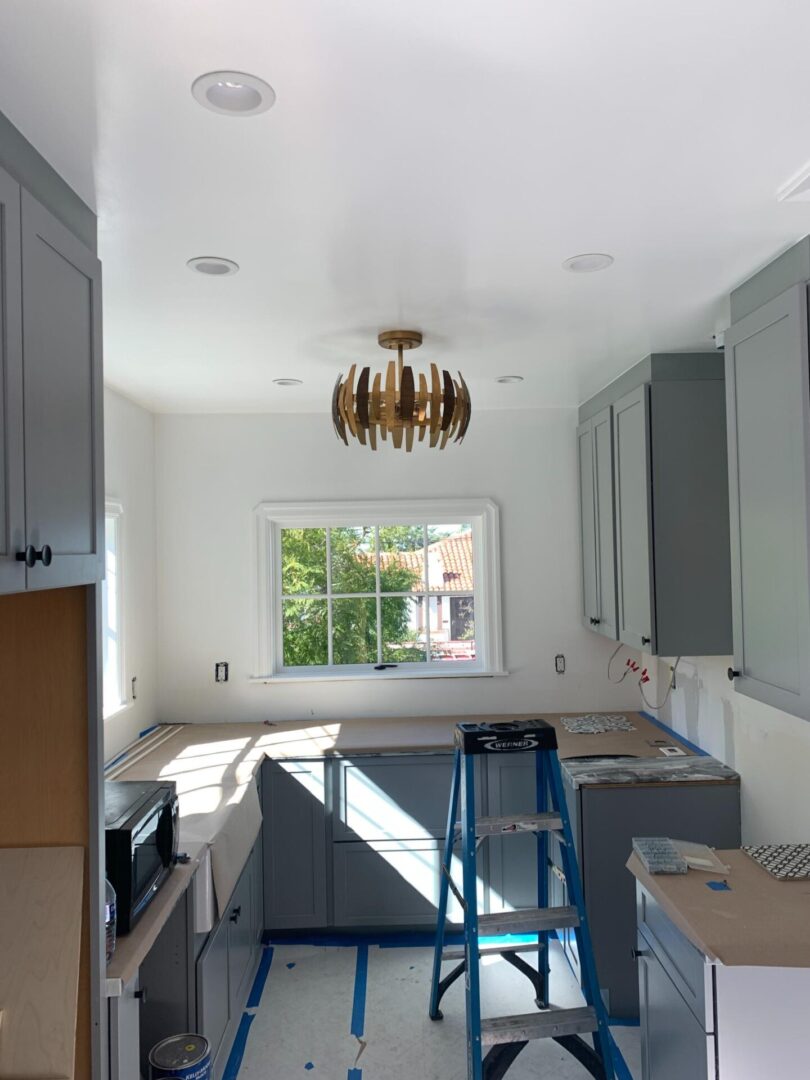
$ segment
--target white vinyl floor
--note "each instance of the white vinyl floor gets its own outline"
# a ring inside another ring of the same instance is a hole
[[[449,989],[442,1003],[445,1020],[434,1023],[427,1016],[432,950],[424,947],[332,946],[285,944],[273,947],[272,961],[258,1006],[248,1010],[251,1018],[240,1064],[238,1049],[226,1069],[226,1080],[388,1080],[466,1080],[466,1056],[463,978]],[[531,1012],[534,1008],[530,983],[504,960],[488,959],[482,966],[482,1011],[484,1016]],[[576,1080],[590,1075],[552,1040],[529,1044],[506,1075],[508,1080]],[[582,1005],[579,987],[557,942],[552,943],[551,1000],[558,1006]],[[617,1080],[641,1080],[639,1030],[635,1027],[615,1026],[611,1031],[627,1066],[619,1065]],[[361,954],[367,949],[367,977],[358,979],[358,947]],[[361,1031],[362,1042],[351,1031]]]

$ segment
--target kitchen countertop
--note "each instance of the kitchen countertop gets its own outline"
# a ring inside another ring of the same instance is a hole
[[[574,788],[588,787],[637,786],[707,783],[725,783],[740,784],[739,774],[713,757],[695,755],[679,757],[615,759],[596,758],[586,761],[563,760],[563,768]]]
[[[690,869],[685,875],[650,875],[635,854],[630,857],[627,868],[660,905],[675,924],[709,960],[729,966],[810,968],[810,939],[807,932],[807,919],[810,908],[810,881],[780,881],[774,878],[742,850],[717,850],[717,857],[731,869],[728,874],[711,874]],[[730,889],[716,891],[707,887],[707,882],[727,880]]]
[[[154,897],[133,929],[129,933],[118,938],[112,959],[106,970],[106,997],[116,997],[122,994],[124,986],[134,977],[172,913],[176,904],[189,886],[206,850],[205,845],[195,845],[186,850],[190,857],[188,863],[176,865]]]

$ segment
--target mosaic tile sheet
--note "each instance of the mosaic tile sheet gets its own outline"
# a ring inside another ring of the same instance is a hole
[[[662,837],[650,837],[638,838],[634,837],[632,841],[633,849],[650,874],[686,874],[688,869],[686,861],[670,838]]]
[[[797,844],[743,846],[743,850],[773,876],[780,880],[798,880],[810,877],[810,844],[801,845]]]
[[[599,734],[614,731],[620,731],[631,732],[637,729],[623,714],[587,714],[579,717],[563,717],[562,722],[567,731],[577,734]]]

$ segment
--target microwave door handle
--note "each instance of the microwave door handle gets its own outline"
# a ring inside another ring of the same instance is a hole
[[[162,809],[158,823],[156,839],[157,849],[164,867],[171,866],[174,854],[174,815],[172,805],[170,804]]]

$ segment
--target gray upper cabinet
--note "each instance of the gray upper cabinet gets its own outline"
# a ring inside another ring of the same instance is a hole
[[[722,356],[711,354],[653,354],[580,408],[580,493],[583,506],[583,552],[593,561],[599,623],[593,627],[632,647],[663,656],[696,655],[728,655],[731,650],[731,589],[725,395]],[[589,437],[594,460],[589,473],[583,464],[583,445]],[[615,563],[616,591],[615,624],[611,624],[611,577]],[[586,518],[585,508],[593,504],[592,518]]]
[[[810,720],[810,615],[808,465],[810,458],[810,388],[808,384],[808,320],[806,284],[798,284],[735,323],[726,335],[726,385],[727,393],[733,604],[735,688],[741,693]]]
[[[647,386],[641,386],[617,402],[614,408],[616,535],[619,639],[627,645],[642,648],[652,645],[651,651],[655,651],[653,629],[655,624],[651,583],[652,562],[650,547],[649,405],[649,391]]]
[[[581,425],[577,430],[580,491],[580,509],[583,609],[583,624],[613,639],[617,636],[616,611],[616,576],[613,511],[613,452],[612,409],[608,407]]]
[[[25,565],[14,557],[25,546],[25,524],[23,450],[21,287],[20,276],[20,187],[9,175],[0,169],[0,593],[22,591],[25,587]]]
[[[102,578],[104,570],[101,315],[101,269],[96,256],[24,189],[0,169],[0,447],[0,593],[91,583]]]
[[[26,541],[38,554],[48,547],[53,551],[50,566],[40,557],[28,571],[28,588],[47,588],[90,583],[103,576],[103,480],[101,326],[101,270],[99,261],[76,237],[23,190],[22,197],[23,333],[23,390],[24,396]]]

